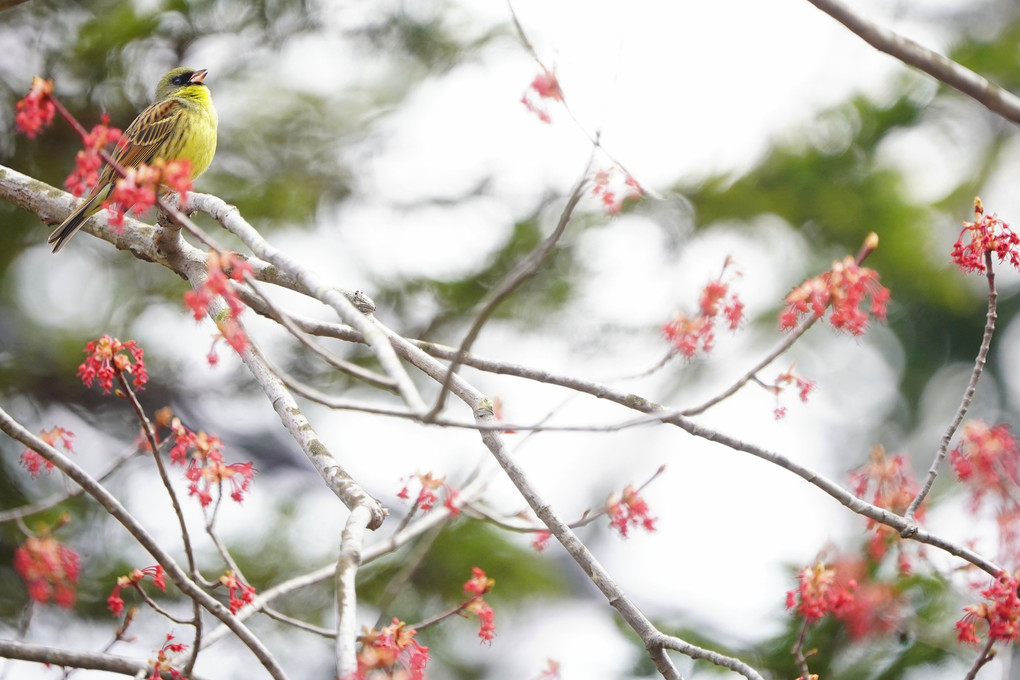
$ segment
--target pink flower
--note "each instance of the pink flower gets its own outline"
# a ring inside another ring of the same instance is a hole
[[[1020,270],[1020,237],[1004,222],[995,214],[987,215],[979,198],[975,198],[974,204],[975,222],[965,222],[951,254],[951,258],[963,272],[985,273],[985,253],[991,253],[997,256],[1000,262],[1008,261],[1011,266]]]
[[[617,530],[622,537],[626,538],[630,527],[642,526],[648,532],[655,531],[655,524],[657,518],[650,516],[650,511],[648,505],[632,485],[627,485],[621,494],[612,493],[606,503],[606,510],[611,520],[611,527]]]
[[[25,582],[31,599],[41,604],[45,604],[52,600],[61,607],[69,608],[74,605],[76,598],[76,589],[80,575],[80,559],[77,553],[52,537],[30,537],[14,551],[14,568]]]
[[[134,376],[133,385],[141,390],[148,380],[147,370],[144,361],[144,351],[134,340],[123,342],[104,334],[100,339],[89,342],[84,351],[87,355],[86,361],[79,366],[77,374],[87,388],[97,381],[106,394],[110,391],[114,377],[122,373],[128,373]]]
[[[51,124],[55,114],[55,106],[50,96],[53,90],[53,81],[33,76],[32,86],[29,93],[21,100],[17,102],[15,121],[17,129],[27,135],[30,139],[35,137],[42,128]]]

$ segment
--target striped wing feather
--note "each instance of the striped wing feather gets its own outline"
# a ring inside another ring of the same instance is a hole
[[[128,144],[120,148],[116,156],[118,163],[124,167],[131,167],[143,163],[148,163],[158,155],[165,156],[164,147],[173,135],[180,117],[185,111],[179,101],[172,99],[155,103],[144,110],[132,123],[124,133]]]

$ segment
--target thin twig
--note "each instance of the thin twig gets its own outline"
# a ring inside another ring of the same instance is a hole
[[[388,616],[387,611],[400,592],[419,569],[427,558],[436,540],[449,523],[451,519],[447,520],[434,526],[426,533],[418,539],[412,547],[410,553],[404,556],[401,568],[387,584],[376,605],[379,612],[374,628],[379,629],[385,625]],[[411,626],[417,630],[420,626]]]
[[[937,451],[921,488],[905,512],[905,518],[912,523],[915,514],[933,486],[952,439],[969,409],[979,381],[984,369],[994,333],[997,316],[997,292],[995,284],[995,276],[992,266],[992,251],[985,251],[986,276],[989,290],[985,325],[981,343],[969,381],[957,410],[950,424],[944,433]]]
[[[162,483],[168,494],[182,534],[182,540],[188,562],[189,573],[195,574],[195,562],[190,537],[179,500],[173,487],[160,454],[161,447],[152,424],[125,377],[123,372],[117,370],[116,375],[122,391],[130,403],[145,435]]]
[[[330,352],[320,345],[311,341],[286,312],[279,308],[257,285],[252,275],[246,275],[246,281],[249,285],[252,293],[260,299],[264,306],[267,316],[281,325],[296,339],[309,350],[324,360],[327,364],[344,373],[380,389],[396,391],[396,383],[392,378],[378,374],[341,358]]]
[[[732,396],[749,382],[756,381],[764,387],[764,383],[758,379],[757,374],[783,354],[819,320],[824,316],[825,309],[821,314],[813,313],[801,321],[777,346],[733,384],[724,391],[700,405],[682,410],[682,415],[689,416],[701,414],[709,408]],[[856,265],[860,266],[877,246],[877,237],[873,232],[865,240],[855,258]]]
[[[477,514],[487,521],[503,529],[517,533],[533,533],[547,531],[546,526],[523,525],[513,524],[502,519],[494,512],[485,507],[482,503],[473,502],[465,505],[465,508]],[[568,524],[571,529],[577,529],[588,525],[609,512],[604,504],[599,510],[593,512],[590,508],[585,510],[580,518]],[[665,471],[666,466],[662,464],[654,474],[635,490],[640,493]]]
[[[783,340],[770,352],[729,387],[700,405],[684,409],[680,412],[685,416],[691,416],[698,415],[735,394],[749,382],[758,381],[757,374],[786,352],[799,339],[822,317],[817,314],[813,314],[800,322],[796,328],[785,336]]]
[[[67,491],[55,494],[36,502],[8,510],[0,511],[0,523],[21,519],[39,513],[57,506],[84,493],[84,489],[76,486]],[[108,469],[96,476],[97,481],[103,482],[118,470],[127,462],[139,454],[141,450],[136,447],[133,447],[119,456]]]
[[[456,355],[449,367],[434,405],[421,419],[425,422],[432,422],[442,410],[453,378],[484,325],[500,303],[529,278],[534,275],[561,237],[569,223],[575,207],[583,196],[584,189],[588,182],[588,175],[593,158],[589,158],[581,178],[576,185],[565,205],[555,229],[549,236],[514,268],[495,288],[485,301],[461,343]]]
[[[995,641],[993,637],[989,634],[988,639],[963,680],[974,680],[981,668],[993,659],[995,655],[992,649]]]
[[[162,483],[169,497],[180,528],[190,576],[197,581],[198,575],[189,533],[179,500],[170,480],[163,461],[157,436],[152,424],[122,371],[117,371],[116,374],[123,393],[129,400],[148,442],[157,469]],[[189,625],[194,625],[194,637],[188,651],[188,659],[183,670],[184,677],[188,677],[192,672],[202,644],[203,624],[199,602],[192,600],[193,615]],[[177,621],[164,611],[139,588],[139,591],[153,609],[172,620]]]
[[[271,608],[263,606],[259,610],[268,617],[301,630],[332,640],[337,637],[335,629],[329,629],[311,624],[307,622],[291,617]]]
[[[806,634],[809,626],[809,622],[808,618],[804,617],[801,622],[797,638],[791,651],[797,664],[801,671],[801,676],[798,680],[811,680],[811,675],[806,656],[803,647],[806,638]]]
[[[611,163],[617,167],[629,178],[633,179],[633,175],[619,160],[602,145],[600,131],[596,130],[593,135],[581,122],[570,106],[565,95],[559,101],[577,128],[588,141],[594,149],[598,149]],[[513,6],[511,0],[506,0],[514,27],[524,47],[544,72],[552,75],[555,71],[547,67],[538,54],[537,50],[527,36]],[[660,200],[665,197],[639,183],[640,190],[644,194]],[[563,91],[562,84],[559,84],[557,79],[562,94]]]

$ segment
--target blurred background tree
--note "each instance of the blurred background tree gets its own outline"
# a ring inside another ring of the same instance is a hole
[[[105,111],[123,128],[148,101],[158,75],[178,64],[207,69],[221,121],[217,159],[196,187],[233,203],[265,236],[303,257],[344,287],[363,289],[376,301],[385,323],[410,336],[455,345],[487,290],[548,232],[587,151],[565,115],[545,129],[515,101],[534,72],[505,12],[455,2],[371,3],[105,0],[77,5],[31,0],[0,13],[0,163],[60,187],[79,145],[72,131],[59,124],[34,141],[14,133],[12,112],[35,74],[54,78],[60,99],[89,126]],[[868,264],[880,272],[894,299],[888,330],[867,343],[886,370],[863,371],[858,384],[841,387],[840,378],[863,368],[831,364],[834,355],[864,349],[843,338],[814,335],[797,359],[837,405],[860,398],[869,418],[839,425],[854,435],[841,460],[827,462],[837,475],[861,462],[875,440],[915,453],[915,468],[924,469],[978,347],[985,311],[981,281],[963,279],[946,257],[976,193],[1009,221],[1020,207],[1009,187],[1019,154],[1013,126],[921,75],[900,68],[865,91],[846,90],[844,101],[789,123],[737,168],[690,168],[678,160],[670,180],[653,187],[667,197],[627,207],[621,217],[602,216],[593,202],[541,273],[499,310],[489,354],[582,374],[564,356],[575,352],[603,375],[637,374],[667,353],[657,327],[723,263],[722,243],[742,253],[749,289],[767,275],[773,302],[760,301],[744,338],[720,349],[727,362],[672,363],[652,384],[655,398],[681,404],[721,383],[718,375],[775,341],[775,314],[788,287],[858,249],[868,232],[878,231],[882,243]],[[264,488],[294,490],[317,483],[244,373],[229,365],[211,371],[203,365],[211,330],[193,326],[180,303],[181,281],[84,236],[57,259],[43,245],[49,229],[30,213],[0,203],[0,399],[26,422],[71,422],[84,459],[98,461],[132,445],[135,429],[121,404],[82,389],[74,376],[84,342],[103,333],[138,338],[148,350],[153,381],[141,397],[150,410],[169,405],[193,427],[215,431],[242,458],[255,459]],[[511,678],[512,632],[547,606],[575,612],[589,597],[569,562],[532,552],[526,541],[462,518],[437,537],[432,551],[384,615],[420,620],[450,601],[474,564],[487,560],[506,643],[487,650],[464,649],[472,631],[433,629],[427,638],[442,678]],[[959,3],[936,14],[902,4],[899,10],[952,46],[947,55],[1011,90],[1016,90],[1020,18],[1011,3],[984,3]],[[881,648],[820,627],[812,669],[831,679],[910,677],[911,668],[956,669],[961,662],[950,630],[915,626]],[[309,508],[269,491],[259,502],[261,520],[232,537],[256,586],[332,559],[336,541],[308,529]],[[713,620],[708,634],[692,605],[666,599],[651,606],[655,616],[712,647],[727,646],[776,678],[796,675],[789,653],[794,627],[779,615],[782,592],[774,592],[773,625],[759,632]],[[478,453],[472,440],[456,438],[423,458],[375,470],[411,431],[394,425],[393,441],[372,440],[370,456],[353,453],[352,469],[378,484],[369,489],[397,508],[398,477],[441,463],[462,483]],[[999,321],[1003,342],[993,354],[976,409],[989,421],[1016,422],[1017,277],[1001,278]],[[123,539],[92,526],[75,540],[105,547],[84,551],[87,592],[73,613],[85,631],[105,625],[105,588],[132,558],[117,553]],[[620,469],[636,479],[647,475],[611,458],[587,477],[576,473],[581,458],[567,458],[546,474],[574,488],[576,511],[601,503]],[[18,531],[7,525],[0,548],[0,628],[15,630],[26,596],[10,565]],[[42,493],[17,464],[19,447],[4,440],[0,506],[17,507]],[[364,397],[367,388],[320,376],[307,358],[278,338],[268,339],[294,375]],[[938,579],[920,577],[907,587],[922,619],[957,605]],[[366,569],[363,596],[369,609],[401,566],[401,554]],[[301,639],[293,648],[328,670],[329,647],[273,622],[259,624],[278,638]],[[616,677],[654,675],[644,653],[622,632]],[[323,595],[288,602],[287,611],[329,626],[331,606]],[[609,281],[623,283],[654,308],[635,311],[601,297]],[[81,499],[70,506],[77,527],[88,527],[96,512]],[[518,92],[470,89],[488,76],[517,84]],[[499,155],[524,135],[534,136],[514,159]],[[589,529],[588,540],[610,551],[604,527]],[[469,122],[424,130],[415,120],[460,120]],[[865,540],[844,526],[831,538],[851,544]],[[335,351],[361,362],[371,355],[338,343]],[[682,92],[677,111],[712,93]],[[330,414],[337,427],[361,426],[365,420]],[[610,148],[646,184],[641,164]],[[772,399],[763,393],[750,401],[769,414]],[[677,65],[657,62],[647,69],[669,74]],[[623,364],[612,358],[620,347],[634,347]],[[861,396],[870,389],[889,395],[877,402]],[[537,676],[545,657],[525,659]],[[827,21],[805,4],[806,21]],[[130,495],[134,478],[126,474],[121,490]],[[536,354],[499,355],[518,346]],[[712,58],[685,68],[713,69]],[[797,530],[777,528],[777,543]],[[248,676],[241,666],[219,677]],[[565,677],[613,677],[567,671]],[[515,421],[532,415],[518,405]],[[503,119],[477,113],[504,110]]]

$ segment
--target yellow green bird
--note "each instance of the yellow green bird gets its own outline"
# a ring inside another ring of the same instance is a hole
[[[203,173],[211,163],[216,149],[218,119],[208,87],[203,83],[208,71],[181,67],[168,72],[159,82],[155,91],[155,101],[138,115],[125,132],[113,155],[113,159],[123,168],[133,167],[143,163],[150,164],[159,157],[167,161],[190,160],[193,180]],[[96,185],[85,199],[49,237],[47,242],[53,245],[53,253],[58,252],[86,221],[101,209],[102,204],[110,194],[117,179],[117,173],[111,165],[105,165]]]

